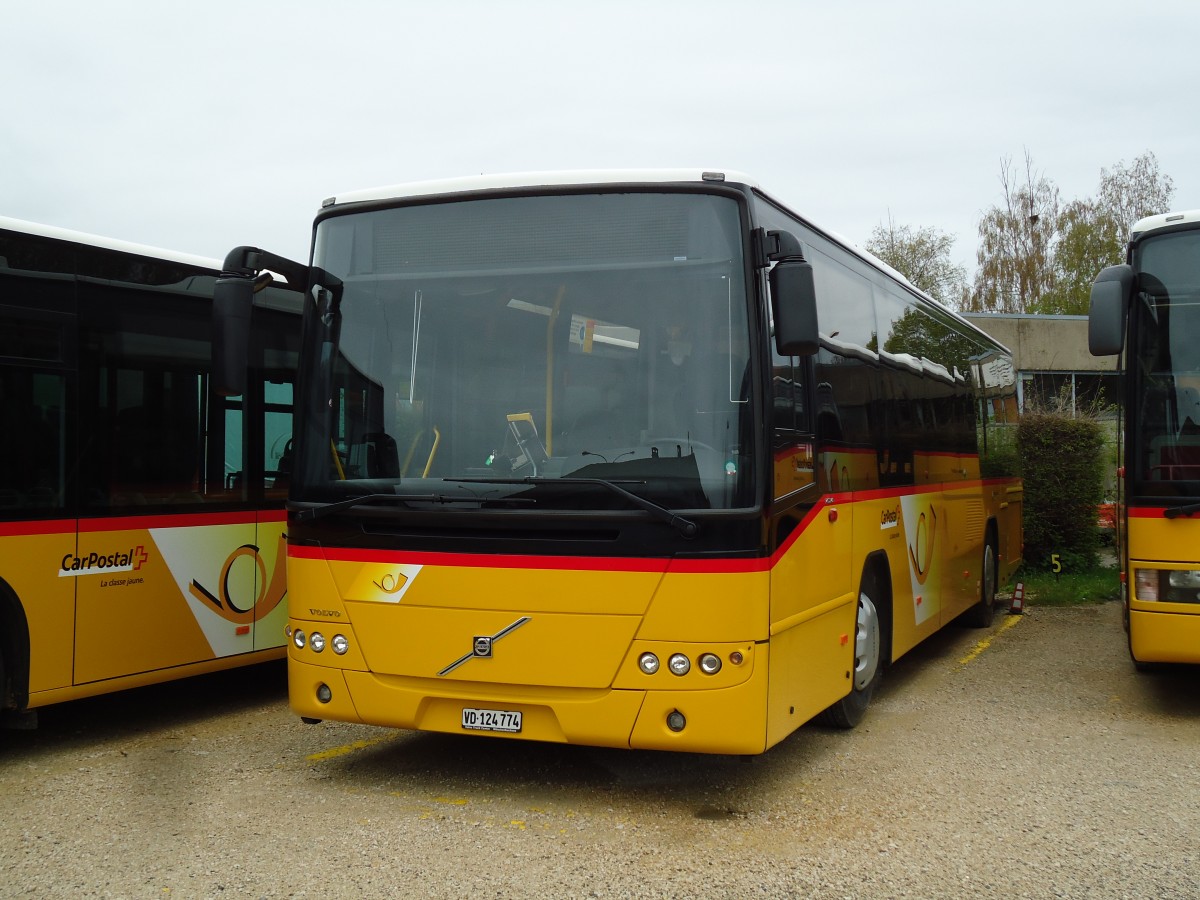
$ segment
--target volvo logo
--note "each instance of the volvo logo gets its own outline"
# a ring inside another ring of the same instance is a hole
[[[474,636],[472,646],[472,650],[461,657],[437,673],[439,677],[446,676],[473,658],[492,658],[494,644],[503,637],[530,621],[531,617],[525,616],[518,619],[495,634],[490,636]]]

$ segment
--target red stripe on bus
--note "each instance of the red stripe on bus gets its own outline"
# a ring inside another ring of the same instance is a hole
[[[1154,507],[1135,507],[1131,506],[1127,508],[1127,514],[1129,518],[1163,518],[1170,507],[1152,506]]]
[[[76,519],[71,519],[58,520],[25,521],[9,522],[0,522],[0,536],[4,537],[13,536],[33,536],[53,534],[74,534],[76,530]]]

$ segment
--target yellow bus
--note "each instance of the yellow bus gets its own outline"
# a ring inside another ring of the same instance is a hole
[[[980,446],[1014,411],[1015,377],[1006,348],[910,286],[900,275],[796,214],[738,172],[671,171],[533,174],[424,183],[334,196],[319,211],[308,278],[288,533],[290,704],[302,718],[604,746],[740,754],[762,753],[816,714],[847,728],[861,720],[885,666],[956,617],[989,624],[997,585],[1020,562],[1020,482],[981,476]],[[249,303],[252,280],[281,262],[253,247],[229,255],[218,308],[235,311]]]
[[[210,390],[212,291],[221,265],[214,261],[11,219],[0,219],[0,410],[4,431],[0,458],[0,721],[16,727],[36,725],[36,709],[47,704],[282,656],[286,610],[284,541],[286,477],[279,472],[291,431],[293,383],[299,344],[297,295],[272,289],[259,296],[250,333],[249,390],[241,397],[219,397]]]
[[[1093,285],[1089,321],[1089,347],[1095,355],[1123,354],[1125,382],[1123,407],[1124,457],[1119,524],[1124,616],[1131,658],[1140,670],[1157,663],[1200,663],[1200,210],[1150,216],[1134,224],[1125,264],[1104,268]]]

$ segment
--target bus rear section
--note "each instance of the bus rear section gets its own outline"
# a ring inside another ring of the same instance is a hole
[[[11,723],[33,724],[32,710],[47,704],[283,656],[286,479],[280,463],[291,434],[292,392],[299,339],[298,306],[271,289],[260,296],[251,328],[250,386],[242,396],[219,397],[210,388],[212,297],[219,264],[200,258],[9,219],[0,219],[0,408],[9,436],[0,473],[0,709]]]

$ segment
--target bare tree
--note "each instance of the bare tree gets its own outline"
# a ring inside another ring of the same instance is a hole
[[[978,268],[967,306],[972,311],[1005,312],[1038,312],[1041,299],[1053,293],[1055,278],[1053,259],[1060,209],[1059,191],[1057,186],[1034,168],[1032,157],[1026,150],[1023,178],[1012,166],[1011,158],[1002,158],[1000,179],[1003,193],[1002,203],[986,211],[979,224]]]
[[[1118,256],[1129,236],[1130,227],[1138,220],[1146,216],[1169,211],[1175,185],[1170,176],[1161,174],[1154,152],[1146,151],[1127,168],[1121,160],[1111,170],[1102,168],[1099,190],[1095,204],[1109,231],[1108,239],[1118,250]]]

